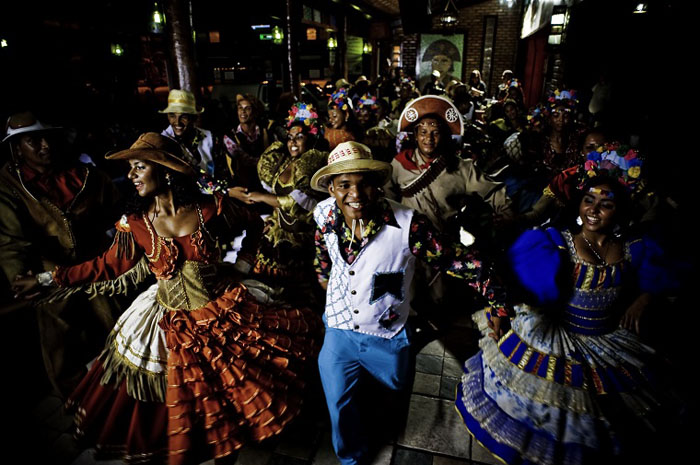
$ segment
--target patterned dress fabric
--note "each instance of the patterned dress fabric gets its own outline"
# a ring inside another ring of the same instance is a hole
[[[77,266],[57,269],[55,279],[59,285],[79,287],[90,283],[114,279],[145,260],[158,282],[140,295],[118,321],[102,354],[68,402],[76,411],[78,431],[97,444],[98,452],[136,463],[190,463],[228,456],[249,441],[260,441],[278,433],[299,412],[305,360],[313,358],[318,351],[320,319],[305,308],[260,304],[249,292],[245,284],[232,284],[222,293],[214,293],[214,285],[226,276],[225,265],[221,263],[219,245],[238,233],[235,228],[245,228],[250,233],[242,248],[243,255],[254,251],[257,244],[250,240],[261,231],[260,219],[224,200],[208,201],[198,208],[200,223],[198,230],[188,236],[169,238],[159,236],[147,216],[129,215],[117,224],[117,236],[111,248],[100,257]]]
[[[652,377],[655,358],[653,349],[641,343],[634,333],[618,327],[619,319],[635,294],[627,291],[657,292],[668,282],[655,266],[643,241],[626,242],[624,259],[618,263],[603,266],[587,263],[577,256],[571,232],[551,229],[527,231],[510,250],[511,264],[522,285],[533,293],[537,306],[518,305],[510,329],[498,342],[485,336],[480,340],[481,351],[464,363],[462,380],[457,390],[456,405],[470,433],[497,457],[507,463],[567,464],[604,463],[626,450],[631,425],[645,422],[658,407],[659,389]],[[489,331],[487,324],[490,314],[488,310],[473,317],[484,335]],[[557,275],[567,269],[571,285],[568,291],[561,289]]]
[[[314,173],[326,164],[328,154],[314,149],[306,151],[296,160],[291,157],[283,143],[275,142],[262,155],[258,164],[258,173],[264,188],[277,197],[280,204],[266,220],[265,231],[256,258],[254,273],[263,278],[274,278],[277,285],[288,284],[289,280],[300,284],[312,282],[313,270],[312,265],[314,249],[313,245],[314,229],[312,212],[317,202],[318,194],[310,188],[310,180]],[[291,170],[289,178],[283,182],[280,178],[287,169]]]

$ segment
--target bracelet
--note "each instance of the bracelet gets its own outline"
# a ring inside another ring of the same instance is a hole
[[[49,271],[44,272],[36,274],[36,279],[39,284],[44,287],[46,287],[50,286],[54,284],[53,273]]]

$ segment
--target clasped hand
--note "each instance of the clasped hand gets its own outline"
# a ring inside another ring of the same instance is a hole
[[[13,281],[11,288],[15,298],[28,300],[33,298],[40,294],[39,290],[40,286],[35,276],[29,271],[26,275],[17,275]]]

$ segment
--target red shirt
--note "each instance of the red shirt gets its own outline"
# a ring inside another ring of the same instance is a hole
[[[40,173],[24,163],[20,168],[22,178],[30,190],[48,198],[54,204],[64,211],[68,208],[75,197],[83,187],[86,173],[84,167],[78,166],[67,169],[58,173],[50,172]]]

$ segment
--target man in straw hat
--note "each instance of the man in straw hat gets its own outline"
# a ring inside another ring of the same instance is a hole
[[[117,191],[109,178],[96,168],[68,158],[61,148],[61,129],[42,124],[30,111],[11,115],[7,122],[6,135],[2,141],[9,146],[11,158],[0,170],[0,285],[0,294],[11,300],[10,285],[17,275],[36,274],[54,269],[55,265],[72,265],[95,255],[111,244],[106,232],[118,218]],[[5,345],[21,336],[24,346],[32,337],[37,325],[46,375],[35,373],[30,349],[23,349],[21,372],[11,372],[12,357],[8,357],[6,367],[15,379],[29,379],[33,376],[47,377],[60,392],[68,393],[80,379],[86,363],[99,353],[113,324],[113,313],[116,309],[109,299],[99,296],[92,300],[77,296],[63,302],[38,305],[35,311],[23,310],[18,323],[23,327],[12,327],[13,333],[7,338],[0,336]]]
[[[204,112],[204,108],[198,108],[196,104],[194,94],[185,90],[173,89],[169,91],[167,107],[159,112],[167,115],[169,126],[161,134],[176,140],[188,150],[190,164],[200,168],[210,175],[214,175],[215,159],[216,155],[213,136],[210,131],[196,127],[195,124],[199,114]]]
[[[319,203],[315,209],[317,258],[316,267],[320,282],[327,292],[324,320],[327,328],[319,360],[320,373],[332,424],[332,441],[337,455],[343,464],[364,463],[368,458],[367,423],[360,420],[357,388],[360,377],[369,374],[391,390],[401,390],[410,385],[412,375],[409,331],[407,323],[411,300],[410,285],[417,259],[432,267],[468,281],[470,285],[481,287],[482,263],[460,245],[446,243],[427,218],[404,206],[383,197],[380,189],[391,176],[391,164],[373,159],[368,146],[351,141],[339,144],[328,157],[328,164],[315,173],[310,183],[313,189],[330,193],[330,198]]]

